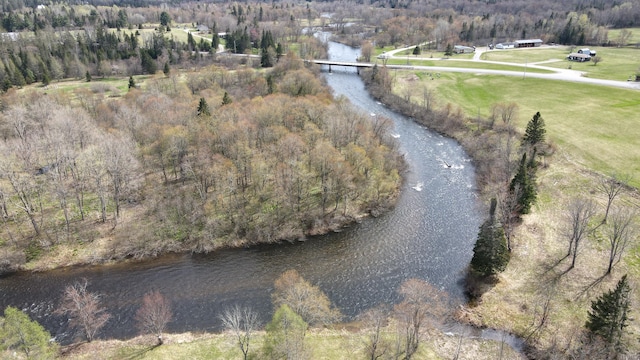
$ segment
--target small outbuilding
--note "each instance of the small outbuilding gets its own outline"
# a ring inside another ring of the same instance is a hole
[[[543,41],[540,39],[528,39],[524,40],[519,40],[515,41],[515,47],[520,48],[534,47],[538,47],[542,45]]]
[[[567,59],[570,61],[582,62],[586,62],[591,60],[591,56],[589,54],[577,53],[572,53],[567,56]]]
[[[596,51],[592,50],[591,50],[588,48],[584,48],[579,50],[578,49],[578,53],[583,54],[590,55],[591,57],[596,56]]]
[[[455,45],[453,51],[457,54],[470,53],[474,53],[476,48],[470,47],[459,45]]]
[[[511,49],[515,47],[515,43],[511,42],[506,42],[504,43],[499,43],[495,45],[495,48],[498,49]]]

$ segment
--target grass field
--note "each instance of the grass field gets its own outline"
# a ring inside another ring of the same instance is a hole
[[[567,46],[546,46],[544,47],[529,49],[516,49],[496,50],[492,50],[485,52],[481,55],[481,60],[496,61],[516,63],[520,64],[541,62],[553,59],[564,60],[570,52],[570,48]]]
[[[640,42],[640,28],[627,28],[627,30],[631,31],[631,36],[628,42],[628,44],[634,45],[635,44],[639,44]],[[608,38],[610,41],[614,41],[618,38],[620,33],[622,29],[610,29],[608,32]]]
[[[614,80],[625,81],[631,76],[640,70],[640,48],[590,47],[589,48],[596,51],[598,56],[602,57],[602,61],[596,65],[592,62],[579,63],[566,60],[566,56],[572,51],[572,48],[567,46],[555,46],[532,49],[496,50],[483,53],[480,59],[484,60],[519,63],[530,63],[541,62],[551,60],[559,60],[540,65],[556,68],[568,68],[584,72],[589,77]]]
[[[480,69],[499,70],[521,72],[525,72],[525,67],[523,66],[498,64],[467,61],[458,61],[454,59],[438,60],[415,58],[410,58],[409,61],[402,59],[392,59],[388,60],[387,64],[402,65],[429,66],[447,67],[456,68],[465,68]],[[527,67],[526,72],[545,73],[551,73],[554,71]]]
[[[127,341],[109,340],[82,344],[66,355],[66,359],[80,360],[125,359],[198,359],[202,360],[241,359],[242,355],[230,334],[165,334],[165,345],[153,347],[154,339],[149,337],[139,337]],[[312,329],[305,335],[305,348],[311,360],[346,360],[366,358],[364,351],[365,333],[342,330],[320,329]],[[480,360],[494,360],[502,353],[504,359],[522,359],[507,345],[502,346],[500,342],[474,339],[461,339],[460,352],[466,358]],[[429,334],[414,356],[417,359],[448,359],[453,358],[458,349],[459,338],[455,336],[446,336],[437,330]],[[258,359],[261,350],[265,333],[259,331],[251,341],[249,349],[249,358]]]
[[[640,127],[638,115],[640,111],[640,94],[636,91],[557,81],[551,81],[529,78],[524,79],[489,75],[442,73],[440,78],[432,80],[423,73],[412,73],[425,80],[425,85],[436,91],[438,104],[443,106],[448,102],[460,107],[467,115],[489,117],[492,104],[514,102],[519,105],[519,115],[518,125],[521,130],[538,110],[545,120],[549,139],[566,149],[578,162],[587,167],[606,174],[632,174],[632,186],[640,187]],[[404,75],[398,73],[398,84],[417,88],[415,82],[402,81]],[[417,93],[415,101],[419,101]]]

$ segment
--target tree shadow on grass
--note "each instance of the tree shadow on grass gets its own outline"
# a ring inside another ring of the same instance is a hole
[[[127,360],[131,360],[142,359],[149,352],[160,346],[158,343],[154,345],[141,347],[139,348],[131,348],[123,349],[118,355],[119,359]]]
[[[115,358],[119,359],[128,360],[142,359],[149,352],[161,345],[159,343],[154,345],[143,346],[127,347],[123,347],[118,350]],[[81,353],[90,351],[94,351],[89,348],[83,350],[82,347],[89,343],[85,342],[80,342],[65,346],[61,349],[61,355],[68,355],[76,353]]]
[[[597,278],[580,291],[576,296],[576,299],[580,299],[582,297],[587,295],[587,293],[603,281],[607,276],[606,274]]]

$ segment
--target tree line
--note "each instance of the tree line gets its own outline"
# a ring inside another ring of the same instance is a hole
[[[314,356],[306,345],[309,329],[331,328],[340,322],[344,317],[320,288],[306,280],[295,270],[287,270],[275,280],[272,295],[273,314],[268,322],[250,307],[232,305],[218,311],[217,317],[228,337],[234,344],[240,357],[246,359],[258,357],[268,359],[306,359]],[[399,285],[397,291],[399,299],[395,306],[381,304],[361,314],[356,320],[360,325],[363,343],[354,345],[354,354],[359,354],[362,358],[385,359],[406,359],[419,358],[430,340],[430,332],[451,317],[454,306],[447,295],[423,280],[409,279]],[[101,328],[113,319],[100,294],[90,290],[90,284],[84,279],[65,286],[54,312],[67,319],[60,325],[72,334],[75,345],[100,339]],[[58,358],[60,351],[59,345],[49,340],[51,336],[44,328],[22,311],[13,307],[7,307],[0,319],[0,351],[15,351],[24,354],[27,358],[48,359]],[[159,291],[153,289],[144,295],[134,316],[136,328],[156,347],[164,344],[163,335],[174,316],[171,301]],[[263,328],[264,334],[258,333]]]
[[[398,46],[428,42],[424,49],[443,51],[448,44],[480,45],[540,37],[545,43],[555,43],[573,45],[628,46],[629,36],[608,37],[608,28],[638,27],[640,5],[637,0],[618,2],[589,2],[559,1],[551,3],[534,3],[523,1],[480,1],[468,2],[452,0],[433,3],[418,1],[376,1],[372,7],[355,1],[346,6],[337,6],[335,2],[325,2],[318,6],[325,12],[332,12],[331,22],[339,28],[339,32],[346,43],[361,44],[364,32],[364,41],[379,46]],[[360,23],[346,27],[340,27],[349,19],[363,19]]]
[[[42,97],[38,93],[5,95],[0,119],[1,147],[4,155],[0,161],[0,207],[2,214],[4,242],[3,265],[5,269],[16,268],[45,254],[56,246],[88,244],[101,236],[94,232],[103,225],[89,226],[93,221],[110,226],[113,236],[112,252],[104,258],[140,257],[172,250],[206,251],[225,246],[296,239],[337,227],[370,211],[378,212],[392,204],[398,190],[402,163],[393,138],[387,134],[391,120],[361,114],[344,100],[332,101],[327,89],[299,58],[291,54],[284,57],[267,74],[248,69],[231,72],[215,66],[187,76],[181,83],[175,75],[147,81],[145,90],[132,87],[127,95],[117,99],[109,98],[101,87],[77,89],[73,99],[61,94]],[[123,211],[145,217],[137,222],[126,221]]]

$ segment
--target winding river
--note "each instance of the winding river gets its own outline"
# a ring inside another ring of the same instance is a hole
[[[335,95],[343,95],[372,116],[387,116],[395,122],[392,136],[396,137],[409,165],[405,183],[395,209],[377,218],[367,219],[340,232],[311,238],[304,242],[227,250],[205,255],[177,254],[142,262],[107,266],[70,268],[39,273],[17,273],[0,278],[0,309],[12,305],[26,310],[52,333],[60,343],[72,342],[65,320],[52,314],[66,285],[85,277],[90,283],[88,290],[101,293],[103,302],[112,316],[100,337],[127,338],[138,334],[133,319],[143,294],[151,290],[160,290],[173,303],[174,317],[168,328],[170,332],[220,330],[218,314],[232,304],[248,305],[260,312],[263,322],[269,319],[272,311],[270,297],[274,280],[287,269],[297,269],[303,277],[320,287],[348,318],[380,303],[392,303],[397,300],[396,289],[403,280],[415,277],[427,280],[458,298],[463,299],[461,283],[464,270],[471,258],[473,245],[481,220],[481,210],[476,195],[474,172],[471,160],[456,142],[427,130],[409,119],[392,112],[370,97],[354,70],[333,67],[333,72],[324,74]],[[357,55],[354,49],[330,42],[331,59],[354,61]]]

